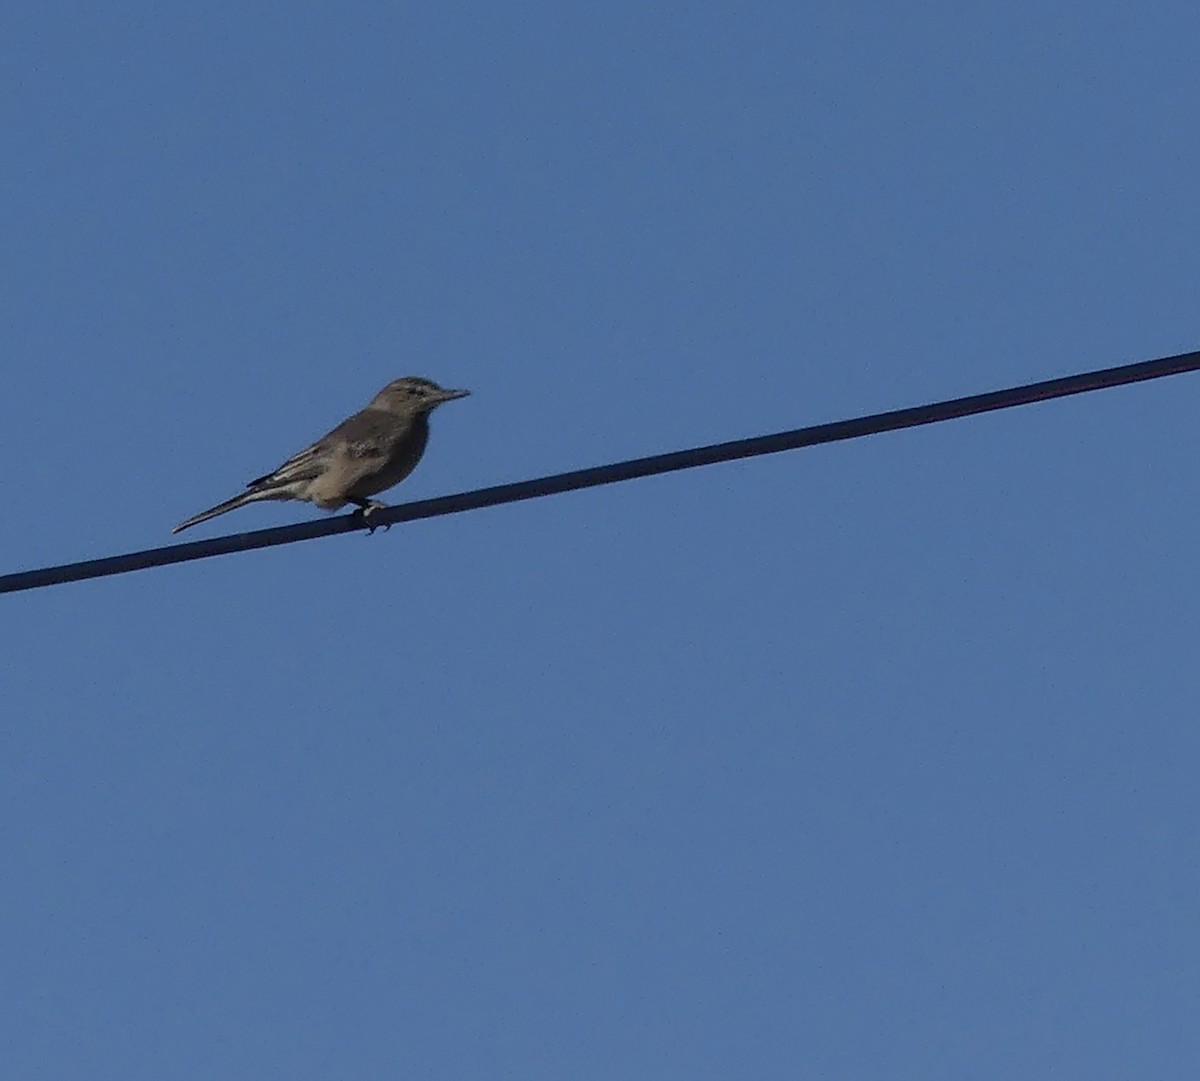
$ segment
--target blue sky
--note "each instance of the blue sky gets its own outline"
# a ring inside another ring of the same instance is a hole
[[[427,1077],[1077,1079],[1186,1076],[1200,1059],[1197,825],[1196,376],[1187,376],[1025,409],[431,521],[2,598],[0,769],[0,1033],[8,1076],[30,1079]],[[404,373],[473,390],[437,414],[427,459],[393,499],[418,498],[1185,351],[1200,346],[1194,5],[1042,4],[369,4],[149,5],[10,4],[0,41],[4,120],[0,439],[6,458],[0,570],[9,571],[166,544],[171,526],[265,472]],[[200,528],[196,537],[305,519],[312,507],[262,504]]]

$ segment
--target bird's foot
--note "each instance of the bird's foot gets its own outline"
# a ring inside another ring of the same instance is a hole
[[[378,527],[372,521],[372,516],[380,510],[387,508],[388,504],[375,500],[365,500],[360,505],[360,512],[367,527],[368,535],[373,534]],[[391,523],[385,523],[384,528],[385,532],[391,529]]]

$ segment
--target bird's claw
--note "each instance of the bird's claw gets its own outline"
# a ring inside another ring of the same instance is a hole
[[[372,500],[368,502],[360,508],[360,513],[367,528],[368,535],[372,535],[379,527],[371,522],[372,514],[387,507],[386,503]],[[384,532],[390,530],[392,523],[384,523]]]

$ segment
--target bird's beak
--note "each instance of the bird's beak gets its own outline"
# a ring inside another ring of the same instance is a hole
[[[463,389],[450,389],[441,391],[440,398],[442,402],[458,399],[469,396],[470,391]]]

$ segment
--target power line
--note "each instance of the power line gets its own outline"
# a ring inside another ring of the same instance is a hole
[[[935,403],[767,435],[657,455],[389,507],[372,514],[372,524],[386,526],[598,486],[690,468],[903,429],[1199,370],[1200,351],[1176,356],[1141,362]],[[0,576],[0,593],[15,592],[311,539],[360,530],[366,527],[360,511],[347,515],[175,545],[116,556]]]

